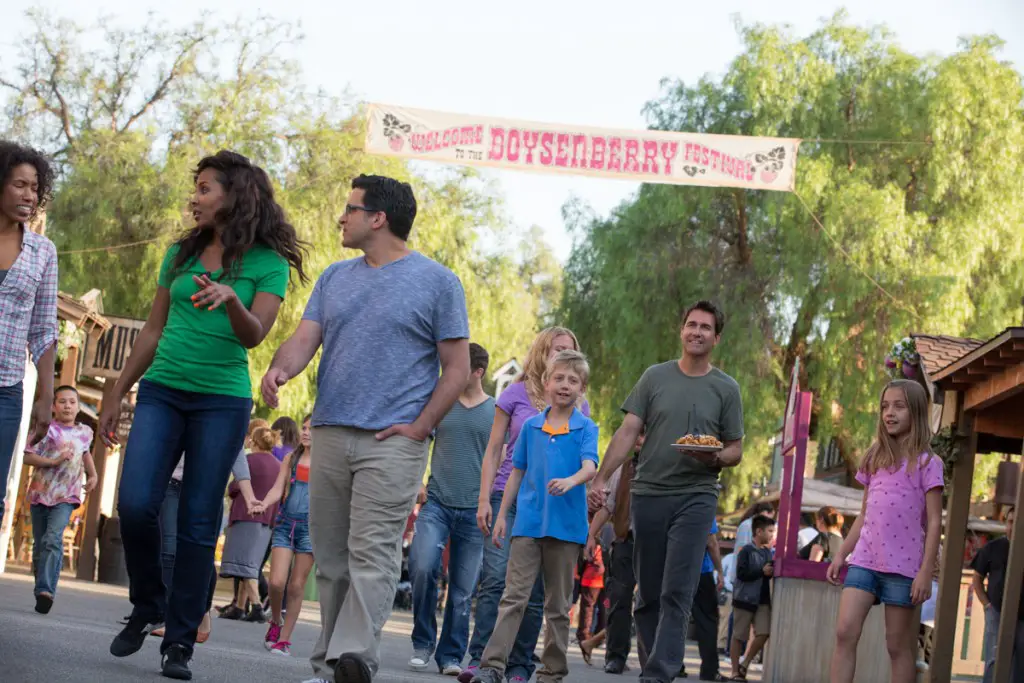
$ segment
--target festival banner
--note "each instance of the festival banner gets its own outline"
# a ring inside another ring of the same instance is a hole
[[[520,121],[373,104],[369,105],[365,150],[370,153],[463,165],[484,166],[525,171],[582,175],[654,183],[794,191],[798,139],[668,132],[653,130],[618,130]]]

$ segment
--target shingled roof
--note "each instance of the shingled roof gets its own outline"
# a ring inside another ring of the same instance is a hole
[[[926,372],[930,376],[943,369],[984,344],[983,340],[942,335],[911,334]]]

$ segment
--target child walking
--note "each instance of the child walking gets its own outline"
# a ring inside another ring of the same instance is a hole
[[[41,614],[47,614],[52,606],[63,562],[63,535],[74,509],[81,505],[84,497],[82,479],[85,475],[84,493],[92,491],[98,479],[90,449],[93,433],[90,427],[75,422],[79,409],[79,397],[76,388],[61,385],[55,392],[53,411],[54,417],[44,438],[37,444],[26,449],[24,463],[35,467],[28,490],[34,542],[33,549],[33,569],[35,576],[35,610]]]
[[[771,592],[770,581],[774,574],[773,551],[776,529],[775,520],[765,515],[757,515],[752,518],[753,542],[740,549],[736,564],[736,578],[733,596],[733,637],[730,646],[730,656],[732,664],[731,680],[744,681],[750,664],[763,648],[770,635],[771,615]],[[753,626],[755,637],[742,663],[740,659],[744,643]]]
[[[256,510],[266,509],[281,501],[271,541],[270,598],[272,619],[264,640],[265,647],[275,654],[290,656],[290,639],[301,610],[306,583],[314,561],[309,529],[309,469],[310,465],[311,417],[307,415],[303,420],[299,447],[285,455],[276,483]],[[286,615],[281,618],[286,588],[288,597]]]
[[[940,459],[931,453],[927,394],[920,384],[907,380],[894,380],[882,392],[876,440],[865,455],[856,478],[866,487],[861,512],[828,571],[828,581],[838,585],[841,569],[849,562],[836,629],[836,644],[831,667],[831,683],[851,683],[854,679],[857,647],[865,619],[872,605],[884,603],[887,648],[891,661],[891,683],[911,683],[916,680],[914,608],[929,599],[932,589],[932,573],[937,557],[941,523],[943,468]]]
[[[480,668],[472,683],[502,683],[508,656],[512,648],[538,573],[542,571],[545,590],[544,613],[546,620],[545,643],[537,676],[539,683],[558,683],[568,672],[569,615],[576,562],[588,535],[587,500],[584,484],[595,477],[598,459],[598,426],[575,407],[589,380],[589,367],[584,356],[577,351],[561,351],[550,363],[544,374],[544,388],[551,405],[543,412],[525,421],[513,454],[513,467],[493,530],[494,543],[499,546],[505,537],[509,511],[515,501],[517,512],[511,534],[511,546],[505,588],[494,629],[484,651]]]

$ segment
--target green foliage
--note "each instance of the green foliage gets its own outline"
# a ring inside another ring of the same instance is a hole
[[[576,246],[565,268],[563,314],[592,357],[594,412],[605,428],[617,424],[617,408],[646,366],[679,354],[678,320],[687,305],[700,298],[717,299],[729,318],[715,362],[739,381],[743,392],[747,433],[744,462],[724,477],[723,505],[727,508],[748,497],[751,483],[768,470],[769,440],[778,428],[794,358],[803,358],[803,384],[817,395],[813,437],[822,443],[835,436],[851,461],[869,445],[877,414],[877,395],[886,378],[883,359],[892,339],[919,332],[987,337],[1017,322],[1024,279],[1024,233],[1019,226],[1024,203],[1024,125],[1021,75],[996,56],[1000,42],[992,36],[966,40],[959,51],[944,58],[916,56],[903,51],[885,29],[858,29],[839,13],[810,36],[798,38],[781,29],[759,25],[739,27],[745,48],[720,80],[705,77],[694,84],[666,80],[661,98],[645,107],[653,129],[803,138],[796,187],[830,233],[824,236],[796,196],[784,193],[647,185],[606,219],[596,219],[581,206],[566,206],[566,216],[576,231]],[[900,141],[893,144],[843,144],[816,140]]]
[[[475,173],[461,170],[428,178],[417,177],[400,161],[364,155],[361,111],[303,86],[299,67],[280,57],[283,46],[298,39],[289,25],[266,19],[218,27],[205,23],[178,29],[151,28],[161,22],[128,31],[109,24],[88,29],[38,13],[30,13],[36,27],[17,63],[0,77],[9,124],[2,134],[29,141],[51,152],[62,167],[61,181],[48,214],[48,233],[62,253],[60,259],[61,289],[80,295],[93,288],[102,288],[106,313],[145,319],[156,289],[156,274],[167,246],[191,225],[186,208],[196,161],[223,147],[243,153],[268,170],[274,180],[278,199],[302,239],[310,245],[305,268],[314,280],[330,262],[357,255],[341,249],[337,218],[348,197],[351,179],[360,173],[380,173],[412,181],[421,205],[410,245],[453,269],[465,285],[473,339],[488,348],[496,367],[512,356],[523,358],[542,318],[549,315],[559,298],[560,268],[537,230],[517,236],[504,218],[500,202]],[[274,352],[297,325],[313,285],[293,279],[275,326],[263,344],[250,353],[251,376],[256,388]],[[315,365],[283,389],[279,413],[299,418],[311,408],[315,393]],[[99,50],[87,54],[80,46],[84,32],[102,33]],[[500,253],[490,253],[480,245],[481,234],[504,246]],[[80,251],[137,242],[145,244],[110,250]],[[261,417],[270,413],[266,406],[257,406]]]

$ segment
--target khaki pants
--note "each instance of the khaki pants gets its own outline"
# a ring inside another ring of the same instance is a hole
[[[371,432],[341,427],[313,427],[310,481],[310,533],[317,566],[317,582],[320,598],[322,632],[310,658],[316,676],[333,681],[333,663],[343,654],[352,653],[363,657],[375,674],[379,667],[379,648],[382,629],[391,612],[401,567],[401,541],[426,467],[428,444],[396,435],[380,443]]]
[[[545,624],[544,647],[541,657],[542,667],[536,672],[539,683],[556,683],[562,680],[568,672],[567,654],[570,628],[569,611],[572,599],[574,576],[581,545],[550,538],[516,537],[512,539],[506,577],[505,590],[500,602],[499,611],[493,631],[482,656],[481,667],[494,669],[504,674],[507,659],[515,640],[538,573],[542,571],[545,595],[544,610]]]
[[[719,649],[728,651],[731,646],[728,642],[729,618],[732,611],[732,592],[725,592],[726,600],[725,604],[719,606],[719,623],[717,643]]]

